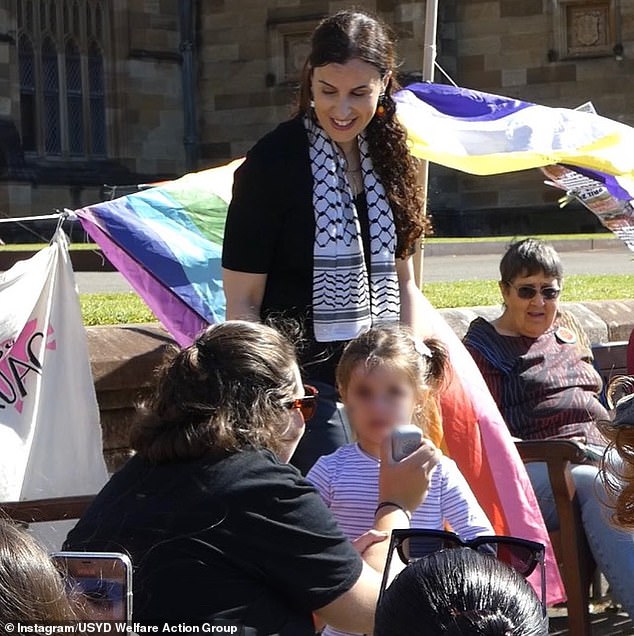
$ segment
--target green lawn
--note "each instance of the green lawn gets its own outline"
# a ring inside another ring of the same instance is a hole
[[[144,302],[134,293],[90,294],[81,294],[80,299],[83,321],[86,326],[114,324],[137,323],[154,322],[156,318]]]
[[[498,287],[497,281],[490,280],[486,281],[464,281],[433,283],[424,284],[423,291],[431,303],[438,308],[459,307],[481,305],[493,305],[501,303],[501,296]],[[566,277],[561,300],[566,301],[615,300],[634,299],[634,275],[579,275]]]
[[[500,242],[508,243],[530,237],[537,238],[547,241],[578,240],[607,239],[619,240],[612,232],[606,231],[605,232],[572,234],[531,235],[500,236],[486,237],[463,237],[459,238],[453,237],[429,237],[425,239],[425,243],[437,244],[457,242],[465,243]]]
[[[110,324],[139,323],[156,321],[155,317],[142,300],[135,293],[113,293],[111,294],[84,294],[80,296],[84,324],[88,326]],[[438,308],[442,308],[499,304],[501,299],[496,280],[486,281],[461,281],[424,284],[423,291],[431,303]],[[562,301],[614,300],[634,299],[634,275],[615,275],[611,276],[582,275],[566,277]]]
[[[530,235],[516,235],[516,236],[472,237],[429,237],[424,240],[431,244],[459,242],[467,243],[478,242],[495,242],[500,241],[508,243],[515,240],[520,240]],[[618,240],[610,231],[605,232],[572,234],[532,235],[531,236],[551,241],[558,240],[586,240],[600,238],[612,238]],[[36,251],[47,246],[43,243],[27,243],[25,244],[14,244],[0,245],[0,251]],[[70,244],[70,250],[86,250],[99,249],[97,245],[93,243],[78,243],[74,242]]]

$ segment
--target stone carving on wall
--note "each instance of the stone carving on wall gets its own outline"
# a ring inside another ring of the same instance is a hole
[[[299,82],[303,66],[310,49],[310,37],[319,20],[301,20],[294,21],[269,23],[269,61],[272,75],[271,79],[273,84],[289,84]]]
[[[616,39],[615,27],[616,19],[616,14],[615,0],[557,0],[558,10],[556,14],[556,28],[558,32],[560,58],[594,57],[612,55]]]

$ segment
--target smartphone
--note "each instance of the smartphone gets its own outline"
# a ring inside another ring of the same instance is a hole
[[[392,460],[399,461],[406,457],[420,447],[422,440],[422,432],[420,428],[413,424],[398,425],[393,431],[391,435],[391,444]]]
[[[122,553],[100,552],[68,552],[52,552],[51,557],[65,579],[68,590],[77,600],[80,606],[81,618],[88,621],[106,621],[131,622],[132,618],[132,565],[128,556]]]

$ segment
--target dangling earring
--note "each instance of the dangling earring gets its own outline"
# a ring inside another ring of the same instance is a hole
[[[310,108],[314,109],[315,105],[315,103],[314,99],[311,99],[309,104],[310,106]]]
[[[386,116],[386,107],[385,109],[386,95],[381,93],[378,100],[376,109],[375,114],[377,118],[382,119]]]

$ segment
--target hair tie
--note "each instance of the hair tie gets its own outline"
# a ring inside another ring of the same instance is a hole
[[[433,356],[432,352],[428,345],[422,341],[413,337],[414,347],[417,353],[422,357],[429,358],[431,359]]]

